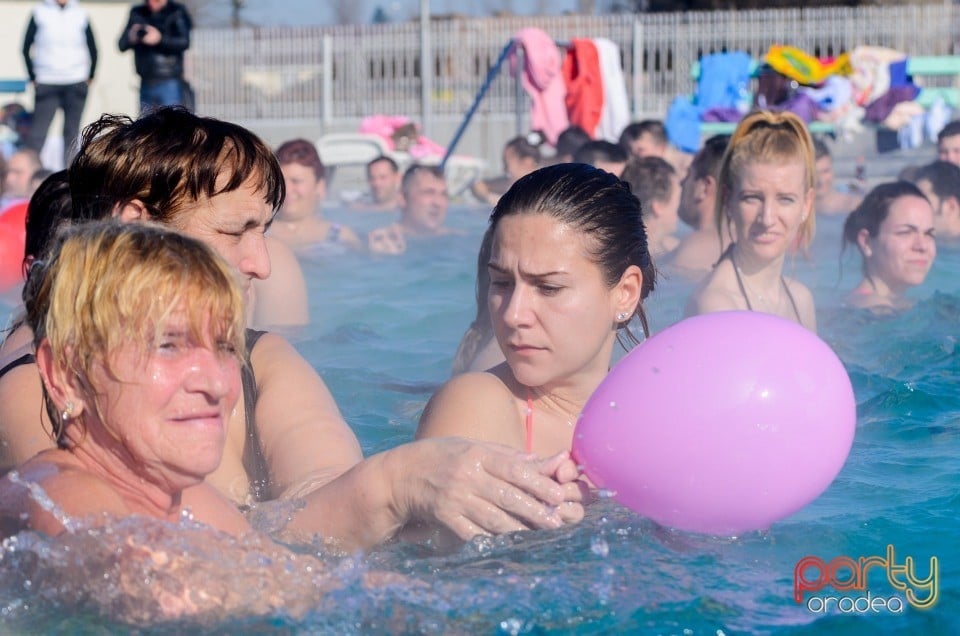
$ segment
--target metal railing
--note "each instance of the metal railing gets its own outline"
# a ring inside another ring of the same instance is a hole
[[[406,115],[418,121],[425,111],[435,118],[456,123],[466,112],[503,47],[521,27],[540,27],[560,43],[576,38],[607,37],[619,46],[633,115],[662,117],[674,96],[691,92],[690,66],[703,55],[724,50],[742,50],[759,57],[773,44],[789,44],[819,56],[835,55],[861,44],[891,47],[913,55],[940,55],[954,52],[955,12],[951,3],[904,6],[762,10],[655,14],[434,20],[430,25],[431,60],[426,69],[422,67],[420,23],[326,27],[196,29],[191,54],[191,74],[203,112],[217,117],[247,121],[307,121],[329,130],[346,129],[364,116],[376,113]],[[491,84],[476,117],[513,118],[516,110],[516,86],[507,73],[502,73]],[[421,88],[425,70],[429,75],[433,89],[426,109]]]

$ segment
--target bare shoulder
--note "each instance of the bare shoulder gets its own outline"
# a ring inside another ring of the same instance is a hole
[[[270,276],[264,280],[254,279],[253,284],[255,298],[251,324],[260,327],[288,327],[305,325],[309,321],[306,284],[302,269],[290,246],[268,235],[265,239],[271,267]]]
[[[725,271],[724,263],[720,263],[714,270],[707,274],[691,295],[686,304],[684,314],[686,316],[692,316],[706,313],[745,308],[740,306],[739,299]]]
[[[308,361],[301,356],[287,340],[275,334],[263,334],[252,351],[251,360],[258,391],[255,409],[255,423],[262,451],[268,465],[271,491],[275,497],[292,488],[300,488],[306,482],[322,485],[337,477],[362,459],[362,452],[355,436],[343,418],[333,397],[320,376]]]
[[[31,330],[26,324],[21,324],[6,336],[0,344],[0,368],[24,355],[33,353],[33,335]]]
[[[340,241],[352,249],[359,250],[363,249],[363,244],[358,234],[351,228],[346,226],[342,226],[340,232]]]
[[[669,264],[675,268],[692,274],[708,272],[720,256],[720,245],[718,237],[704,232],[696,231],[679,239],[675,249],[671,252]]]
[[[181,504],[184,509],[189,509],[195,519],[212,527],[233,535],[238,536],[251,531],[250,525],[233,503],[206,482],[183,490]]]
[[[261,335],[252,349],[250,363],[254,368],[255,374],[259,375],[260,370],[293,356],[300,357],[299,353],[287,339],[275,333],[267,331]]]
[[[63,532],[65,519],[79,519],[101,514],[122,515],[129,514],[130,510],[117,491],[101,478],[85,469],[65,451],[54,449],[41,453],[9,473],[0,483],[0,518],[9,519],[15,514],[20,516],[21,528],[30,528],[52,536]]]
[[[443,385],[429,401],[420,420],[416,438],[455,436],[516,446],[519,439],[518,414],[516,398],[500,377],[490,372],[467,372],[454,377]]]
[[[281,336],[269,332],[262,335],[252,350],[250,360],[259,393],[257,404],[257,417],[258,421],[264,414],[264,408],[268,405],[284,411],[283,420],[296,419],[295,414],[285,410],[297,405],[305,408],[309,402],[311,418],[320,415],[312,409],[317,408],[323,411],[331,410],[339,420],[339,414],[324,382],[307,360],[303,358],[290,342]]]

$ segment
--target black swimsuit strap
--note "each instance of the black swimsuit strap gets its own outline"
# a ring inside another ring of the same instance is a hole
[[[243,393],[245,415],[246,437],[242,461],[250,480],[251,492],[255,501],[262,501],[267,499],[269,475],[266,459],[262,450],[255,422],[255,410],[258,397],[256,379],[250,358],[254,347],[259,339],[267,332],[250,329],[246,329],[247,362],[241,368],[241,381]]]
[[[732,242],[730,245],[721,257],[721,260],[728,258],[731,262],[739,289],[745,301],[749,311],[753,311],[749,298],[738,267],[734,261],[732,252],[734,245]]]
[[[797,318],[797,321],[802,324],[798,308],[793,296],[788,287],[785,280],[781,274],[780,279],[784,289]]]
[[[749,311],[753,311],[753,309],[740,274],[739,268],[733,263],[731,257],[731,263],[732,263],[738,285],[738,286],[745,301]]]
[[[0,369],[0,377],[2,377],[12,370],[17,367],[36,363],[36,356],[32,353],[26,353],[15,359]]]
[[[738,267],[734,261],[732,253],[733,244],[731,244],[721,257],[720,261],[725,258],[729,258],[733,267],[738,286],[749,311],[753,311],[747,292]],[[794,311],[798,322],[802,323],[797,305],[793,296],[783,276],[781,274],[780,282]]]

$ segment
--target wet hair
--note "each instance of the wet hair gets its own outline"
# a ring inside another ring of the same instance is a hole
[[[50,175],[43,180],[29,200],[26,217],[24,255],[22,266],[25,278],[32,263],[38,259],[42,259],[47,248],[61,223],[68,222],[72,214],[72,204],[67,171],[61,170]]]
[[[960,135],[960,120],[949,121],[938,133],[937,140],[938,144],[949,137]]]
[[[576,125],[572,125],[560,133],[557,139],[556,148],[556,154],[561,157],[573,157],[577,149],[591,140],[590,135],[581,127]]]
[[[98,396],[104,390],[91,382],[91,369],[102,365],[112,378],[111,357],[123,345],[133,345],[145,354],[156,343],[165,324],[173,312],[184,311],[189,333],[199,341],[215,346],[229,345],[239,360],[244,354],[245,322],[244,299],[229,267],[207,245],[153,223],[126,224],[112,219],[63,227],[52,244],[46,260],[36,262],[31,269],[24,293],[27,321],[33,332],[36,347],[47,340],[56,364],[72,375],[91,399],[91,408],[102,418]],[[66,448],[65,425],[45,386],[44,397],[55,440],[60,448]]]
[[[504,146],[504,152],[508,149],[512,150],[515,155],[520,159],[533,159],[538,165],[541,160],[541,153],[539,148],[539,144],[534,144],[529,140],[527,136],[518,136],[509,140]]]
[[[620,178],[631,186],[632,191],[640,201],[644,215],[649,215],[652,210],[652,202],[657,201],[662,203],[669,200],[675,187],[679,187],[675,182],[676,171],[670,163],[659,157],[646,157],[639,159],[632,159],[628,161]]]
[[[599,162],[610,163],[626,163],[629,154],[619,145],[603,140],[591,140],[580,146],[574,154],[573,159],[574,162],[595,165]]]
[[[619,138],[619,144],[625,151],[629,153],[631,144],[645,134],[649,135],[658,145],[665,146],[668,142],[666,129],[662,121],[658,120],[649,119],[628,124],[622,131]]]
[[[475,287],[476,315],[462,338],[455,355],[452,366],[452,374],[456,375],[467,371],[470,365],[485,342],[492,337],[492,327],[487,299],[490,282],[490,276],[488,266],[491,256],[495,225],[490,225],[484,233],[478,253],[477,262],[477,274]]]
[[[695,179],[702,179],[708,176],[717,178],[721,162],[730,141],[730,135],[714,135],[706,140],[701,148],[695,156],[690,165],[691,173]]]
[[[443,169],[439,166],[433,165],[413,164],[404,171],[401,184],[401,189],[404,194],[408,192],[415,177],[419,174],[424,173],[429,174],[437,178],[445,181],[445,175]]]
[[[950,162],[938,160],[918,168],[910,180],[915,184],[923,180],[928,181],[934,194],[938,199],[945,200],[953,197],[960,205],[960,167]]]
[[[119,208],[135,199],[142,202],[154,220],[169,225],[175,225],[184,207],[197,201],[236,190],[253,178],[257,189],[276,214],[285,196],[283,174],[271,148],[252,132],[238,125],[212,118],[198,116],[181,107],[161,107],[150,111],[135,120],[123,115],[104,115],[84,129],[79,150],[69,168],[70,187],[73,200],[74,219],[87,220],[110,216]]]
[[[642,302],[654,289],[657,273],[648,249],[647,236],[641,216],[640,203],[627,184],[608,172],[582,163],[561,163],[539,169],[517,180],[500,199],[491,214],[489,231],[494,232],[503,217],[524,214],[540,214],[549,216],[581,232],[587,237],[590,254],[603,273],[603,278],[609,287],[616,285],[628,267],[635,264],[641,271],[643,278],[639,301],[633,313],[639,318],[645,335],[649,337],[649,326]],[[628,319],[619,324],[631,342],[637,343],[639,339],[628,329]]]
[[[392,173],[399,173],[399,166],[395,160],[385,155],[380,155],[369,161],[366,165],[366,172],[368,176],[372,167],[378,163],[383,162],[390,166]]]
[[[880,227],[889,214],[890,208],[894,201],[905,196],[914,196],[927,200],[921,190],[915,185],[906,181],[896,181],[877,185],[871,190],[854,210],[846,218],[843,228],[843,243],[856,244],[857,237],[862,229],[866,229],[871,237],[877,236]]]
[[[803,195],[815,188],[815,172],[813,142],[805,124],[798,116],[788,111],[776,112],[758,110],[744,116],[732,135],[718,171],[719,195],[716,202],[715,214],[718,230],[722,232],[725,207],[733,190],[735,178],[751,163],[776,164],[799,161],[805,170]],[[812,242],[815,229],[815,214],[811,211],[798,230],[799,245],[805,249]]]
[[[862,230],[866,230],[870,237],[876,237],[879,233],[880,227],[889,214],[891,207],[896,200],[906,196],[913,196],[928,200],[915,184],[905,181],[896,181],[877,185],[867,194],[861,202],[847,217],[843,226],[841,252],[841,260],[848,244],[858,246],[857,238]],[[863,275],[867,275],[865,262]]]
[[[831,154],[826,142],[819,137],[812,137],[815,161],[819,160],[825,157],[831,157]]]
[[[298,138],[283,143],[276,149],[276,157],[281,166],[289,164],[296,164],[311,169],[317,181],[324,180],[326,175],[326,171],[314,144],[306,139]]]

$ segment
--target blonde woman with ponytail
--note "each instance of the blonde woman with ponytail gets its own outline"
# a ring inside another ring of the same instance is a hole
[[[783,276],[783,267],[787,255],[795,245],[804,251],[811,243],[814,233],[815,172],[813,143],[804,123],[795,114],[755,111],[743,119],[732,136],[718,173],[719,190],[715,211],[719,231],[728,233],[733,240],[712,271],[700,284],[687,303],[686,314],[692,315],[729,310],[747,310],[768,313],[792,320],[811,330],[817,330],[813,296],[801,282]]]

